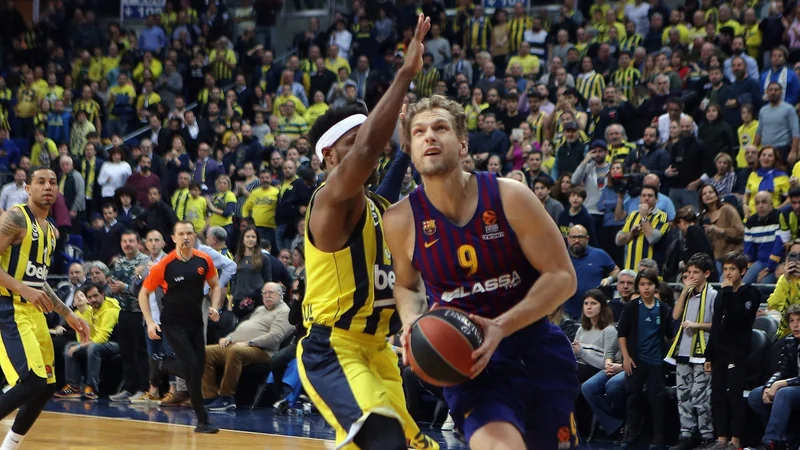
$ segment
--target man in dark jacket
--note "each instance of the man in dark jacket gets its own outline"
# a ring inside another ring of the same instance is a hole
[[[694,121],[689,115],[680,118],[681,138],[673,147],[671,153],[671,164],[664,173],[669,181],[670,190],[669,195],[677,210],[686,205],[692,205],[697,211],[699,202],[697,190],[700,185],[703,173],[703,150],[701,144],[693,133]]]
[[[792,333],[783,340],[783,348],[777,371],[772,376],[765,385],[750,392],[748,402],[751,408],[766,426],[765,434],[761,441],[766,449],[787,448],[797,448],[797,427],[789,424],[790,417],[793,413],[797,414],[800,410],[800,363],[798,359],[798,350],[800,346],[800,305],[792,305],[787,310],[785,315]],[[788,435],[794,442],[784,442],[782,438]]]
[[[564,132],[565,140],[563,144],[556,149],[554,171],[550,173],[554,179],[568,172],[573,174],[584,158],[584,153],[586,146],[579,138],[579,134],[577,130],[577,123],[573,121],[569,121],[564,124]]]
[[[171,236],[173,227],[177,221],[177,217],[171,206],[162,200],[160,188],[155,187],[151,187],[148,192],[148,197],[150,201],[150,205],[145,212],[135,220],[135,227],[140,233],[140,235],[144,235],[151,230],[158,230],[164,236]],[[170,241],[166,243],[165,252],[174,248],[174,243]]]
[[[86,201],[85,194],[85,182],[81,174],[74,169],[74,163],[72,157],[68,155],[62,155],[59,160],[61,173],[59,181],[59,190],[64,196],[66,205],[69,209],[72,222],[72,233],[80,233],[80,226],[83,221]]]

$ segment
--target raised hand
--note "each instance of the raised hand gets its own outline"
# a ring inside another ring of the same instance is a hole
[[[408,46],[408,49],[403,67],[408,69],[414,74],[418,73],[421,69],[423,65],[422,57],[425,51],[423,43],[426,35],[431,27],[430,18],[420,14],[418,17],[418,23],[413,37]]]

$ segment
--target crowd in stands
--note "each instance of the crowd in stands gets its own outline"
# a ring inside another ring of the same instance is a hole
[[[255,27],[239,27],[224,1],[170,1],[164,14],[150,16],[138,33],[113,22],[100,27],[93,11],[63,0],[46,0],[38,23],[25,22],[10,1],[3,15],[0,85],[0,170],[13,179],[0,192],[1,211],[26,200],[25,179],[32,166],[50,166],[58,173],[60,193],[51,215],[60,235],[52,273],[67,273],[60,295],[93,324],[92,345],[78,346],[56,317],[49,323],[64,356],[61,397],[95,399],[99,394],[102,360],[122,356],[124,387],[112,400],[180,405],[189,398],[179,379],[166,394],[148,366],[148,355],[170,352],[144,337],[136,294],[150,267],[172,249],[171,230],[178,220],[190,221],[230,290],[226,325],[209,325],[204,395],[221,411],[234,407],[235,387],[243,366],[270,362],[277,380],[293,356],[305,280],[303,244],[306,206],[326,175],[306,133],[327,109],[353,104],[369,110],[380,99],[401,65],[420,11],[432,18],[423,67],[407,95],[408,102],[435,94],[456,99],[465,109],[471,154],[462,161],[465,170],[486,170],[529,185],[563,233],[578,276],[579,289],[552,318],[573,340],[585,402],[604,433],[629,445],[649,432],[655,447],[679,438],[675,448],[741,448],[748,405],[766,425],[762,447],[798,446],[800,398],[797,351],[800,334],[800,157],[800,6],[791,2],[689,0],[672,10],[659,0],[617,2],[563,0],[558,16],[532,15],[522,3],[487,14],[482,5],[463,0],[449,14],[437,0],[353,1],[351,10],[336,13],[327,29],[315,17],[296,36],[275,36],[261,25],[275,18],[254,2]],[[384,149],[372,187],[397,201],[420,183],[409,158],[395,141]],[[774,372],[751,366],[751,341],[767,319],[766,340],[777,349]],[[680,431],[665,429],[666,415],[678,408]],[[664,374],[676,372],[675,399],[670,400]],[[408,388],[410,405],[417,405],[418,379]],[[147,132],[126,141],[125,135],[144,126]],[[152,295],[151,310],[158,312],[158,294]],[[667,283],[686,286],[676,293]]]

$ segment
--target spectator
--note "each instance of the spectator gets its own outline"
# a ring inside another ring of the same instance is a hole
[[[639,436],[643,414],[641,407],[645,385],[647,389],[647,394],[653,428],[652,445],[663,446],[665,437],[664,381],[662,361],[667,352],[667,342],[673,337],[670,307],[655,297],[659,282],[657,273],[649,270],[645,270],[636,275],[636,288],[640,296],[639,300],[629,302],[623,312],[618,326],[619,344],[623,357],[623,368],[626,375],[626,427],[623,442],[629,445],[634,444]]]
[[[707,235],[702,227],[698,225],[698,213],[690,206],[685,206],[679,210],[674,221],[676,228],[680,231],[680,235],[673,245],[673,250],[670,254],[667,261],[664,275],[666,279],[672,279],[686,268],[688,261],[698,253],[709,255],[713,254],[712,246]],[[712,267],[710,277],[715,280],[720,279],[716,267]]]
[[[800,386],[800,380],[797,363],[800,345],[800,306],[793,305],[785,311],[783,320],[788,324],[791,334],[782,339],[782,350],[777,370],[770,378],[764,386],[757,388],[750,392],[748,399],[749,404],[766,428],[762,441],[766,448],[776,448],[786,444],[784,437],[791,437],[796,439],[796,428],[790,428],[789,421],[792,414],[796,414],[800,407],[797,394]]]
[[[625,246],[625,269],[634,269],[643,258],[654,258],[662,261],[666,257],[663,247],[662,239],[669,230],[669,224],[666,213],[658,209],[656,205],[657,191],[651,186],[644,186],[640,195],[641,201],[638,211],[631,213],[628,217],[623,227],[616,237],[617,246]]]
[[[582,225],[589,233],[589,243],[594,246],[598,246],[598,241],[595,235],[594,220],[587,210],[583,205],[586,198],[586,191],[580,186],[576,186],[568,189],[569,208],[562,211],[556,223],[560,228],[562,235],[566,237],[570,229],[575,225]]]
[[[606,163],[608,151],[605,141],[597,140],[591,144],[591,149],[583,159],[576,169],[572,176],[572,184],[582,186],[586,189],[587,198],[584,205],[592,216],[594,224],[601,224],[602,214],[598,208],[598,204],[601,194],[601,190],[605,185],[610,168],[610,164]]]
[[[777,335],[780,339],[790,334],[790,328],[785,313],[794,305],[800,304],[800,266],[794,259],[800,257],[800,242],[794,240],[788,249],[788,254],[792,254],[792,261],[787,261],[784,274],[779,277],[774,290],[769,297],[767,301],[767,313],[771,316],[776,316],[780,322]]]
[[[783,206],[790,187],[789,181],[787,173],[783,169],[783,160],[779,152],[774,148],[769,146],[764,146],[758,152],[758,168],[750,174],[747,181],[745,193],[743,200],[743,209],[746,217],[750,216],[755,208],[755,194],[761,192],[766,192],[771,193],[771,203],[774,208],[778,208]]]
[[[750,351],[750,344],[753,325],[761,298],[760,291],[752,286],[743,284],[742,278],[747,269],[748,259],[740,252],[731,252],[724,258],[720,302],[715,302],[712,329],[705,352],[705,371],[711,374],[711,408],[718,442],[740,448],[745,424],[746,412],[746,402],[742,395],[745,385],[747,361]]]
[[[565,303],[565,312],[575,318],[580,317],[581,293],[600,286],[606,286],[612,283],[619,272],[619,268],[604,251],[598,248],[588,245],[590,237],[586,228],[581,225],[575,225],[568,230],[567,239],[568,248],[572,262],[578,276],[579,284],[576,294]]]
[[[680,128],[681,132],[680,139],[672,149],[672,163],[664,173],[670,180],[669,196],[677,210],[686,205],[691,205],[699,209],[696,191],[702,181],[701,177],[704,172],[704,150],[697,138],[693,133],[694,121],[690,116],[680,118]]]
[[[232,310],[238,319],[242,320],[251,314],[257,306],[258,294],[265,283],[273,281],[271,262],[267,256],[262,254],[260,250],[258,235],[254,227],[248,227],[242,231],[234,258],[237,265],[236,274],[231,281]]]
[[[89,322],[91,332],[89,342],[85,343],[74,342],[67,345],[64,351],[64,358],[66,378],[66,386],[54,394],[57,398],[83,398],[87,400],[97,400],[100,381],[100,370],[103,359],[110,358],[118,354],[120,350],[119,344],[110,340],[119,320],[120,308],[117,300],[105,296],[100,287],[94,284],[90,283],[81,288],[81,292],[85,297],[92,310]],[[77,360],[82,354],[86,359],[86,369],[82,371]],[[82,375],[85,381],[84,389],[80,388]]]
[[[712,185],[705,185],[700,191],[701,210],[699,220],[710,240],[713,250],[713,256],[716,261],[717,273],[722,274],[722,261],[730,252],[743,250],[744,225],[735,207],[723,201],[716,188]]]
[[[775,272],[776,261],[771,260],[772,252],[776,235],[780,228],[779,217],[779,212],[772,207],[772,193],[765,191],[760,191],[754,197],[756,213],[745,220],[744,253],[749,258],[751,265],[744,279],[744,283],[774,283],[776,278]]]
[[[0,211],[4,212],[14,205],[27,202],[28,198],[28,194],[25,188],[28,175],[26,170],[23,168],[18,168],[14,170],[14,181],[3,186],[2,191],[0,191]]]
[[[152,172],[152,158],[148,155],[142,154],[137,161],[138,170],[127,179],[127,184],[133,187],[136,191],[136,202],[144,208],[150,207],[150,202],[148,195],[150,188],[155,188],[161,191],[162,185],[160,177]]]
[[[567,172],[572,173],[577,169],[584,157],[585,143],[579,137],[578,126],[575,121],[564,122],[564,142],[556,148],[555,161],[551,175],[555,179],[559,175]]]
[[[561,203],[550,196],[551,190],[553,183],[549,177],[541,177],[541,176],[534,180],[534,192],[537,197],[542,203],[546,210],[555,223],[565,207]]]
[[[616,329],[613,324],[613,316],[608,306],[607,299],[604,293],[597,289],[590,289],[584,295],[583,310],[581,320],[581,326],[577,331],[575,338],[572,342],[573,350],[578,361],[577,377],[582,384],[604,369],[607,355],[616,355],[619,350]]]
[[[792,106],[796,104],[796,99],[791,103],[786,103],[783,99],[783,90],[780,83],[772,81],[765,89],[767,98],[769,102],[760,109],[758,120],[759,124],[755,136],[754,145],[774,148],[780,155],[782,161],[793,163],[797,161],[798,149],[800,142],[800,126],[797,115]],[[799,89],[797,76],[789,69],[790,80],[795,84],[795,89]],[[780,51],[776,49],[773,53],[773,60]],[[769,77],[772,72],[768,71],[763,75]],[[793,95],[797,96],[800,91],[796,91]]]
[[[109,152],[110,160],[102,164],[98,177],[98,182],[101,188],[101,194],[104,200],[109,199],[113,197],[117,189],[125,185],[128,178],[132,173],[129,163],[123,160],[123,150],[118,147],[113,147]]]
[[[680,424],[680,438],[675,447],[681,450],[693,449],[700,445],[706,447],[714,442],[714,430],[712,421],[710,396],[711,376],[703,367],[706,361],[704,353],[712,326],[712,321],[718,292],[705,281],[711,277],[714,269],[713,261],[708,254],[698,253],[691,257],[686,264],[686,272],[685,285],[672,312],[672,319],[681,323],[665,361],[677,367],[676,383]],[[696,434],[700,437],[699,441],[695,438]]]

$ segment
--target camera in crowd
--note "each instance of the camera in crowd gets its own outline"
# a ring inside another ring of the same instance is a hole
[[[612,177],[614,183],[613,184],[612,189],[617,193],[626,193],[631,197],[638,197],[640,194],[643,187],[645,174],[639,173],[637,171],[631,170],[630,172],[621,174],[621,175]]]

